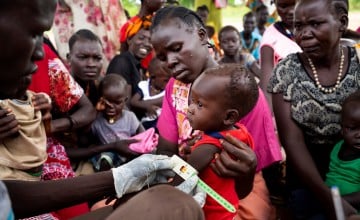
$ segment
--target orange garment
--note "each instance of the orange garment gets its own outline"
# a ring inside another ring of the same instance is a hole
[[[275,220],[276,216],[276,211],[274,207],[271,203],[268,190],[264,179],[261,171],[255,174],[254,183],[253,188],[249,195],[243,199],[239,201],[238,211],[235,220],[251,220],[249,219],[255,220],[259,219],[264,220]]]
[[[121,28],[119,33],[120,37],[120,43],[125,43],[128,37],[129,38],[130,38],[136,34],[141,28],[145,28],[147,29],[150,27],[151,23],[152,15],[148,15],[142,18],[137,15],[135,16],[134,16],[125,23]]]

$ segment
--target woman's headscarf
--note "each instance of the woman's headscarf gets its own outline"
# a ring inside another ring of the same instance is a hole
[[[129,23],[124,34],[125,34],[124,39],[128,39],[134,36],[139,30],[143,28],[145,29],[149,29],[151,25],[151,23],[152,15],[148,15],[142,18],[138,17],[136,18],[131,22],[129,22]]]

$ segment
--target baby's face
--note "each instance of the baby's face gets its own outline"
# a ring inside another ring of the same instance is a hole
[[[215,131],[222,130],[224,126],[224,121],[226,118],[226,111],[222,101],[224,97],[223,94],[225,90],[225,85],[229,79],[225,78],[215,77],[203,74],[196,80],[192,86],[190,95],[189,106],[187,116],[190,124],[194,129],[204,131]]]
[[[348,103],[344,106],[342,114],[342,130],[344,141],[346,145],[351,147],[360,151],[360,103],[354,101],[349,103]]]
[[[105,104],[105,108],[103,112],[106,117],[109,118],[117,119],[121,117],[122,116],[122,112],[125,106],[127,99],[125,90],[124,88],[122,92],[118,87],[107,87],[109,88],[104,88],[103,92],[103,96]]]

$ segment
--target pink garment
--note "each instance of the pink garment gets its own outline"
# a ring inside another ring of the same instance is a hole
[[[161,136],[168,141],[178,144],[180,153],[187,140],[193,139],[194,135],[199,135],[200,131],[193,132],[186,115],[188,108],[188,97],[191,84],[186,84],[172,78],[171,78],[166,87],[165,96],[163,100],[162,111],[158,119],[157,127]],[[243,118],[240,122],[247,128],[254,140],[255,146],[255,151],[258,161],[257,171],[259,171],[273,163],[281,160],[282,158],[280,150],[280,146],[276,136],[271,113],[265,97],[261,89],[259,89],[259,97],[256,105],[250,113]]]
[[[139,142],[133,143],[129,145],[129,149],[130,149],[135,152],[142,153],[150,153],[154,151],[158,143],[158,134],[155,133],[155,129],[153,128],[149,128],[149,129],[130,138],[133,139],[139,140]]]
[[[271,47],[274,51],[274,66],[282,59],[286,57],[288,55],[292,53],[294,53],[301,52],[301,48],[292,40],[285,36],[281,33],[275,28],[274,24],[271,24],[265,31],[262,37],[262,39],[260,45],[260,51],[263,46],[267,46]],[[260,64],[261,62],[261,55],[260,57]]]

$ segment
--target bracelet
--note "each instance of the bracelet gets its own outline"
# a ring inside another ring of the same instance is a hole
[[[70,126],[69,124],[69,130],[72,130],[74,126],[74,121],[70,115],[66,116],[66,117],[69,121]]]

